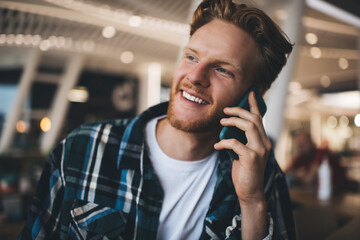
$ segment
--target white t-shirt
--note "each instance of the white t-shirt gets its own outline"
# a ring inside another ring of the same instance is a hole
[[[156,137],[156,126],[159,119],[163,117],[152,119],[146,126],[146,141],[150,159],[164,191],[164,197],[162,209],[160,215],[157,239],[173,240],[176,239],[198,239],[202,231],[203,223],[211,201],[213,194],[217,178],[216,172],[218,152],[216,151],[204,159],[193,161],[184,161],[171,158],[164,153],[158,144]]]

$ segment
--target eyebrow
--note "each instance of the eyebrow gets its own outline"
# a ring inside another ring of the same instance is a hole
[[[243,72],[241,67],[231,63],[232,62],[225,60],[227,59],[221,60],[223,59],[214,59],[216,63],[217,64],[221,64],[228,65],[236,69],[239,73],[240,74],[244,73]],[[186,46],[185,48],[184,46],[184,51],[191,51],[195,53],[195,54],[199,54],[197,50],[192,48],[188,46]]]

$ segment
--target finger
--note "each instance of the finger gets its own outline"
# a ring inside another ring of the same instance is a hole
[[[248,140],[248,144],[246,145],[254,150],[257,149],[262,148],[264,147],[264,143],[259,133],[258,126],[253,122],[243,119],[236,117],[232,117],[228,118],[225,118],[221,119],[220,123],[224,126],[231,126],[236,127],[240,129],[245,132],[246,137]]]
[[[237,116],[235,117],[230,117],[228,122],[233,124],[233,125],[230,126],[236,126],[242,130],[244,131],[247,129],[252,129],[254,123],[262,139],[263,138],[267,138],[264,127],[263,125],[261,116],[257,114],[252,113],[246,110],[242,109],[238,107],[233,107],[231,108],[225,108],[224,110],[225,114],[232,116]],[[241,126],[237,126],[231,122],[233,122],[237,119],[241,119],[251,123],[245,124],[245,123]],[[224,123],[226,123],[226,120],[224,120]]]
[[[261,123],[262,124],[257,124],[259,132],[261,139],[263,139],[263,142],[267,149],[269,150],[272,148],[272,144],[265,131],[265,129],[263,123],[262,118],[259,107],[258,108],[258,103],[256,99],[256,96],[254,91],[253,91],[249,94],[249,98],[250,112],[251,112],[259,117],[258,118]]]
[[[256,114],[253,113],[249,111],[239,107],[227,107],[223,109],[225,114],[230,116],[234,116],[245,119],[251,121],[255,122],[256,121],[260,123],[262,122],[262,119],[260,115]]]
[[[233,150],[238,156],[240,161],[242,159],[247,159],[247,161],[255,161],[264,158],[259,158],[260,155],[255,151],[247,147],[235,139],[224,139],[214,145],[214,148],[217,150],[221,150],[226,149]]]
[[[224,110],[225,114],[234,116],[238,116],[236,117],[232,117],[223,119],[219,122],[224,126],[234,126],[246,132],[247,130],[251,130],[254,126],[254,124],[255,124],[259,137],[256,137],[255,140],[260,140],[266,148],[268,150],[270,150],[272,146],[271,142],[268,138],[267,136],[263,125],[261,116],[250,112],[245,110],[238,107],[234,107],[230,108],[225,108]],[[242,122],[239,121],[236,125],[237,120],[242,120]],[[243,121],[251,122],[247,123]]]
[[[235,139],[224,139],[214,145],[214,148],[217,150],[221,150],[226,149],[233,150],[239,157],[242,156],[246,155],[247,150],[248,151],[247,147],[245,147],[245,145]]]
[[[253,91],[251,91],[248,97],[248,99],[250,107],[250,112],[259,116],[261,115],[260,112],[257,101],[255,96],[255,92]]]

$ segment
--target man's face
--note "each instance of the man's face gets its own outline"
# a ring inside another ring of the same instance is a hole
[[[181,60],[173,75],[168,112],[168,118],[171,124],[178,129],[190,132],[202,132],[213,131],[220,128],[220,119],[224,117],[223,108],[227,106],[235,106],[251,85],[250,78],[254,69],[255,57],[258,51],[254,41],[248,34],[233,24],[219,20],[214,20],[200,28],[194,33],[185,49]]]

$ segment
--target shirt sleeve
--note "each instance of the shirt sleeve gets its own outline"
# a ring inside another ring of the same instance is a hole
[[[226,238],[224,238],[228,240],[233,239],[241,239],[241,215],[235,215],[232,221],[232,226],[227,227],[226,232]],[[273,235],[274,223],[270,213],[268,213],[268,235],[262,240],[271,240]]]
[[[50,155],[44,167],[42,174],[38,183],[37,189],[28,213],[27,219],[24,227],[17,240],[40,239],[58,239],[61,213],[64,191],[64,184],[61,171],[61,161],[63,153],[64,140]]]
[[[266,240],[272,239],[287,240],[296,239],[296,235],[292,211],[292,207],[289,194],[288,187],[286,182],[284,173],[282,172],[275,159],[273,153],[272,153],[268,161],[265,176],[265,192],[267,204],[268,218],[268,235],[263,239]],[[226,239],[241,239],[241,215],[236,215],[232,221],[232,226],[229,226],[226,230]]]
[[[274,224],[273,233],[273,239],[296,239],[296,235],[292,207],[288,187],[286,182],[284,173],[281,170],[276,161],[273,155],[270,160],[271,172],[270,176],[268,180],[269,185],[265,192],[267,200],[267,210],[271,215]]]

